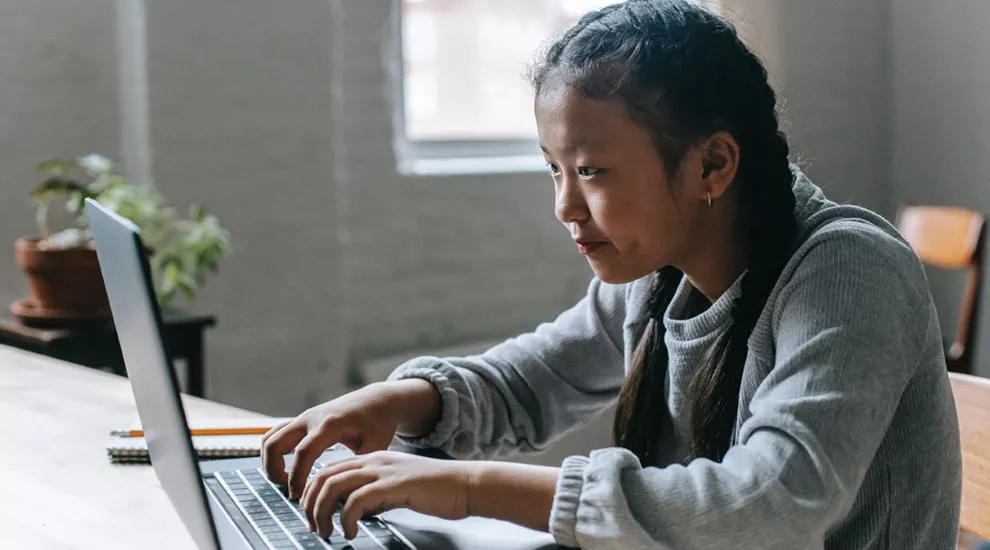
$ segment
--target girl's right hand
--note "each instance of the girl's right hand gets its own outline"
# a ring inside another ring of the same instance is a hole
[[[429,381],[417,379],[409,379],[395,382],[375,383],[307,410],[294,419],[272,429],[262,439],[262,461],[267,475],[276,484],[288,486],[290,499],[299,499],[312,467],[318,457],[333,444],[342,443],[359,455],[387,449],[398,429],[404,434],[424,434],[429,432],[439,419],[440,395]],[[285,471],[284,455],[294,451],[295,456],[289,471]]]

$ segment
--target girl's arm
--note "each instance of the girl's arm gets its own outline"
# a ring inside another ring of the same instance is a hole
[[[560,468],[501,462],[472,462],[470,478],[468,485],[468,515],[502,519],[539,531],[547,532]]]
[[[456,457],[483,457],[542,450],[554,438],[569,429],[589,421],[615,401],[624,378],[623,326],[626,312],[627,285],[608,285],[594,279],[584,299],[552,322],[541,325],[533,332],[507,341],[478,356],[455,358],[420,357],[401,366],[389,376],[389,380],[420,378],[430,381],[439,392],[441,403],[439,420],[430,434],[405,441],[414,446],[439,448]]]
[[[702,459],[663,468],[643,468],[636,457],[625,449],[612,448],[565,460],[559,477],[550,528],[559,544],[592,550],[607,549],[674,548],[686,550],[713,548],[751,548],[774,549],[820,548],[828,532],[849,513],[904,394],[941,407],[923,411],[926,418],[909,419],[896,430],[925,430],[933,438],[952,438],[954,417],[945,371],[937,366],[940,348],[937,324],[920,263],[905,244],[875,230],[858,229],[828,236],[813,245],[774,305],[775,362],[750,403],[750,416],[741,427],[738,440],[720,463]],[[946,450],[947,456],[932,456],[933,470],[904,480],[905,472],[891,471],[883,484],[916,485],[951,494],[953,473],[958,474],[958,456]],[[951,509],[937,511],[915,510],[899,517],[927,521],[925,514],[939,513],[950,519]],[[910,384],[921,360],[927,363],[925,374]],[[894,452],[907,454],[932,452],[901,446]],[[895,509],[912,504],[893,501]]]

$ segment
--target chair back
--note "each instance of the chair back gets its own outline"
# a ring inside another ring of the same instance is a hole
[[[943,269],[967,271],[966,283],[962,294],[958,321],[954,336],[946,351],[946,363],[951,372],[972,373],[972,360],[981,293],[985,217],[981,214],[964,208],[925,206],[909,206],[901,209],[897,218],[897,227],[924,263]]]

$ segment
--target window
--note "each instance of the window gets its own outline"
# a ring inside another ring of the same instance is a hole
[[[526,78],[527,68],[545,46],[588,11],[614,3],[610,0],[401,0],[401,51],[402,67],[399,89],[400,104],[397,115],[397,151],[402,172],[420,173],[518,171],[545,168],[536,143],[536,129],[532,109],[532,90]]]

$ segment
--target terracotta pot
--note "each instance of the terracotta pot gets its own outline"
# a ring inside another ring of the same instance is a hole
[[[31,298],[43,309],[83,312],[107,310],[109,305],[98,262],[96,251],[91,248],[78,248],[46,250],[37,248],[38,238],[21,238],[15,242],[15,256],[17,265],[24,271],[28,279]]]

